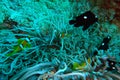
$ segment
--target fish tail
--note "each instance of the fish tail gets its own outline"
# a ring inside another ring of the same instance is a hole
[[[8,57],[9,57],[15,54],[17,52],[15,51],[12,52],[5,55]]]

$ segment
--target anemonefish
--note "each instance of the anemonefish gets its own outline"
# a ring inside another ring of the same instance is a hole
[[[11,51],[11,52],[6,54],[7,57],[11,56],[25,49],[26,48],[30,48],[31,46],[29,39],[30,38],[26,38],[24,39],[18,39],[17,44],[17,45],[13,47],[13,51]]]
[[[83,62],[79,64],[78,62],[74,62],[72,65],[72,69],[75,70],[84,70],[84,69],[87,65],[87,63],[85,62]],[[87,60],[87,61],[90,65],[91,60],[89,57]]]
[[[70,25],[74,24],[74,27],[78,27],[83,26],[83,28],[81,29],[85,30],[89,28],[90,26],[91,25],[98,21],[98,19],[96,15],[90,11],[88,11],[84,13],[79,16],[76,17],[75,20],[70,20],[69,23]]]

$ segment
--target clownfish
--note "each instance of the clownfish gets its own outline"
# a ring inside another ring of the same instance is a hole
[[[6,54],[7,57],[11,56],[25,49],[26,48],[30,48],[31,46],[29,39],[30,38],[21,39],[21,38],[17,40],[17,45],[13,47],[13,51],[11,51],[11,52]]]
[[[75,20],[70,20],[69,23],[70,25],[74,24],[74,27],[84,26],[83,27],[82,29],[85,30],[89,28],[90,26],[91,25],[98,21],[98,19],[96,15],[93,15],[95,14],[90,11],[88,11],[84,13],[79,16],[76,17]]]
[[[75,70],[84,70],[84,69],[87,65],[87,63],[85,62],[83,62],[79,64],[78,62],[74,62],[72,65],[72,69]],[[87,60],[87,61],[90,65],[91,60],[89,57]]]

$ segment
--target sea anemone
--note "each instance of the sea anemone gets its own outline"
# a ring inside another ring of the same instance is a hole
[[[92,6],[91,2],[87,0],[45,0],[2,0],[0,4],[0,9],[1,7],[0,14],[1,12],[0,19],[0,79],[7,80],[48,80],[50,79],[59,80],[63,79],[64,80],[74,79],[91,80],[97,79],[102,80],[109,79],[113,80],[114,78],[119,79],[119,72],[113,73],[114,72],[106,70],[107,64],[107,60],[104,65],[95,71],[96,67],[102,65],[100,58],[101,59],[108,58],[113,59],[114,57],[116,62],[120,62],[119,58],[120,50],[120,42],[119,38],[120,38],[119,30],[117,25],[111,22],[114,16],[114,12],[109,15],[109,19],[105,20],[104,21],[104,17],[108,16],[104,9],[99,8],[95,6]],[[78,16],[86,12],[86,11],[90,11],[94,13],[98,17],[98,21],[92,25],[88,26],[91,27],[84,31],[81,29],[85,26],[80,26],[77,28],[69,24],[69,20],[73,19]],[[111,39],[108,44],[109,48],[106,50],[100,50],[98,49],[101,44],[103,40],[106,36],[111,36]],[[78,65],[73,69],[74,62]],[[94,54],[95,50],[97,53],[96,57]],[[96,14],[101,10],[102,11],[100,14]],[[115,64],[117,65],[119,71],[119,64]],[[79,67],[82,65],[83,67]]]

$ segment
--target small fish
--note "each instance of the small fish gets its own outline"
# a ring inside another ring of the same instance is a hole
[[[96,72],[102,69],[102,70],[113,71],[118,71],[118,68],[115,66],[119,63],[120,65],[120,62],[118,62],[106,57],[107,58],[101,58],[99,59],[101,63],[102,64],[97,65],[95,69]]]
[[[83,62],[80,64],[76,62],[74,62],[73,65],[72,69],[75,70],[84,70],[84,69],[87,64],[86,62]],[[87,60],[88,64],[89,63],[91,62],[89,57]]]
[[[25,39],[18,39],[17,43],[19,43],[17,45],[13,47],[13,51],[10,53],[6,54],[7,57],[8,55],[8,57],[13,55],[25,49],[26,48],[30,48],[31,46],[30,42],[29,44],[29,39],[27,38]]]
[[[98,49],[99,50],[106,50],[110,47],[109,46],[108,44],[111,39],[111,37],[110,36],[106,36],[108,37],[104,38],[101,44]],[[96,56],[98,53],[96,50],[93,55],[94,56]]]
[[[111,37],[109,36],[105,38],[104,38],[102,42],[102,43],[98,49],[99,50],[107,50],[109,48],[108,44],[111,39]]]
[[[117,63],[120,63],[115,61],[108,59],[107,58],[108,66],[106,70],[111,71],[113,71],[116,70],[114,71],[118,70],[116,66]]]
[[[70,20],[69,23],[70,25],[74,24],[75,27],[83,26],[83,30],[85,30],[89,28],[90,26],[91,25],[98,21],[97,15],[96,17],[91,11],[88,11],[84,13],[79,16],[77,16],[75,20]]]
[[[6,28],[12,29],[13,27],[18,25],[18,22],[15,21],[11,19],[6,18],[3,20],[2,27],[3,25],[5,29]]]

